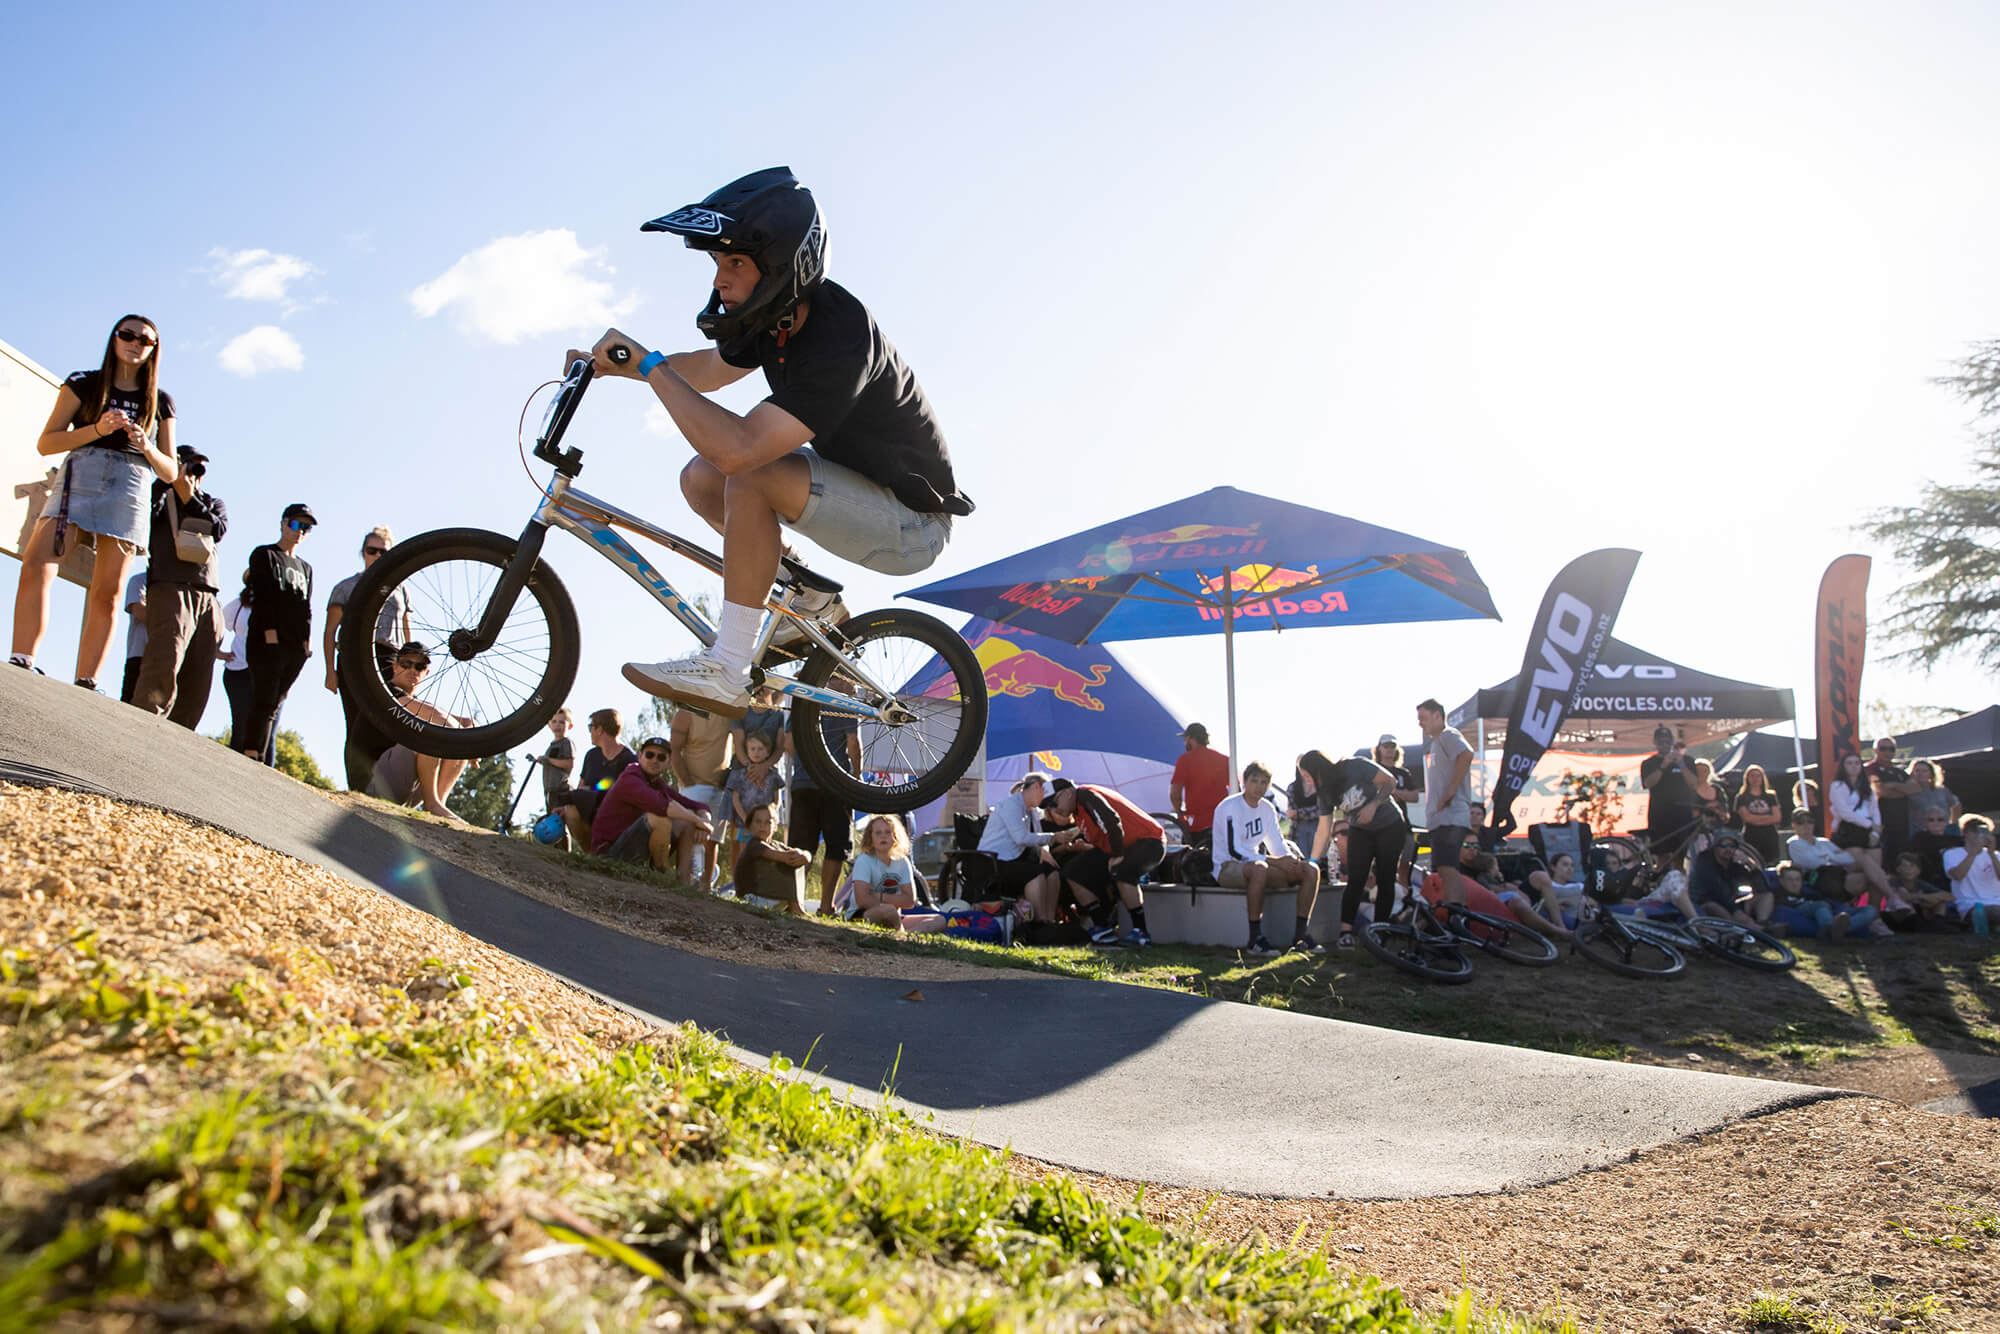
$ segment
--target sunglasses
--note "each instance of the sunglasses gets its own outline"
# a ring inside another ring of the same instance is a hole
[[[361,549],[364,556],[378,556],[385,553],[388,548],[379,546],[365,546]]]
[[[663,762],[668,761],[669,757],[667,753],[655,750],[647,750],[641,753],[641,758],[645,760]]]
[[[115,336],[119,341],[136,344],[147,347],[157,346],[158,339],[142,332],[122,328],[115,331]]]
[[[286,521],[286,525],[290,530],[303,533],[311,531],[313,524],[303,520],[293,519]]]
[[[426,672],[431,664],[427,658],[422,660],[403,658],[399,658],[394,661],[396,666],[403,669],[419,672]]]

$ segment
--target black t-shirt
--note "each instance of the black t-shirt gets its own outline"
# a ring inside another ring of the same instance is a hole
[[[65,384],[79,398],[79,407],[69,423],[72,429],[90,426],[98,419],[91,410],[102,374],[99,370],[77,371],[66,377]],[[105,411],[122,410],[136,422],[143,422],[143,402],[138,392],[121,390],[114,383],[106,399]],[[108,435],[93,446],[137,454],[141,452],[131,446],[126,434],[119,430]],[[167,392],[161,390],[156,393],[158,421],[162,421],[175,416],[173,401]],[[151,434],[157,440],[157,421]]]
[[[1319,813],[1324,818],[1340,813],[1343,803],[1351,803],[1350,815],[1374,798],[1378,790],[1376,784],[1378,775],[1394,774],[1368,758],[1350,757],[1334,764],[1335,784],[1318,784],[1316,795]],[[1372,830],[1398,827],[1404,823],[1401,806],[1390,796],[1385,794],[1370,820],[1360,827]],[[1359,802],[1352,800],[1357,788],[1362,795]]]
[[[1697,803],[1689,779],[1689,772],[1686,762],[1672,772],[1662,772],[1665,766],[1665,758],[1656,752],[1642,761],[1640,773],[1642,782],[1656,774],[1662,775],[1649,792],[1648,822],[1651,829],[1659,833],[1674,833],[1693,823]]]
[[[1878,803],[1886,838],[1891,831],[1899,837],[1909,828],[1909,796],[1887,797],[1878,795]],[[1909,773],[1891,762],[1887,763],[1877,760],[1864,765],[1864,771],[1869,777],[1883,783],[1896,784],[1909,782]]]
[[[545,794],[551,798],[571,783],[573,772],[544,765],[541,770]],[[552,738],[544,754],[545,759],[568,760],[574,759],[574,744],[568,736]]]
[[[220,499],[196,488],[189,502],[178,505],[172,484],[156,480],[153,484],[151,500],[152,511],[147,574],[149,584],[172,584],[218,592],[214,557],[199,566],[179,557],[174,532],[176,507],[182,520],[205,519],[211,526],[211,535],[219,545],[227,528],[227,508]]]
[[[970,515],[973,503],[958,492],[942,430],[916,378],[858,299],[830,280],[814,290],[804,324],[781,344],[776,333],[761,334],[747,347],[723,352],[725,361],[740,367],[762,367],[771,391],[767,400],[797,418],[813,432],[812,447],[822,458],[848,468],[890,489],[912,511],[928,514]]]
[[[248,562],[251,615],[249,624],[251,649],[266,646],[265,630],[276,629],[279,647],[310,649],[312,614],[311,588],[313,571],[307,562],[273,543],[254,548]]]
[[[592,745],[585,756],[574,784],[578,789],[606,792],[627,767],[636,761],[636,754],[628,747],[622,746],[616,756],[607,760],[598,746]]]

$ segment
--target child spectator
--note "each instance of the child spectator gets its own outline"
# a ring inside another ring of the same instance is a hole
[[[221,613],[224,625],[231,637],[223,672],[224,693],[231,711],[231,739],[242,736],[253,708],[253,693],[248,665],[247,648],[249,640],[250,598],[249,575],[246,569],[238,596],[225,605]],[[272,741],[261,758],[268,767],[275,765],[275,747]]]
[[[1922,880],[1922,856],[1916,852],[1906,851],[1897,855],[1891,887],[1892,894],[1913,910],[1905,920],[1891,920],[1898,929],[1916,928],[1926,924],[1944,924],[1955,917],[1952,893]]]
[[[725,788],[730,797],[734,825],[740,829],[747,829],[749,812],[758,807],[773,805],[785,783],[777,770],[771,750],[764,736],[760,733],[747,736],[745,743],[745,755],[729,775]]]
[[[556,794],[556,812],[562,815],[569,835],[579,846],[591,847],[591,829],[603,797],[626,768],[635,762],[637,756],[618,739],[622,729],[622,718],[616,709],[607,708],[595,711],[588,717],[587,730],[592,747],[585,755],[573,785]]]
[[[42,456],[66,455],[60,476],[23,549],[15,605],[10,663],[32,670],[46,626],[51,590],[63,553],[78,540],[95,551],[77,654],[75,683],[94,691],[108,655],[120,595],[132,562],[148,541],[147,483],[149,476],[170,482],[180,473],[174,452],[175,418],[172,398],[158,387],[158,327],[140,315],[121,317],[107,340],[100,368],[69,375],[35,445]]]
[[[736,893],[748,897],[753,895],[775,901],[784,912],[803,915],[806,910],[803,900],[800,870],[810,862],[810,855],[775,839],[776,813],[774,805],[762,805],[750,810],[732,873]]]
[[[120,697],[121,701],[128,704],[133,701],[147,639],[146,569],[141,568],[128,579],[124,597],[124,609],[128,616],[126,663]]]
[[[942,915],[916,912],[915,871],[909,857],[909,840],[901,822],[889,816],[872,816],[864,830],[863,851],[856,856],[848,888],[853,898],[846,916],[862,919],[891,930],[916,933],[937,931],[945,924]]]

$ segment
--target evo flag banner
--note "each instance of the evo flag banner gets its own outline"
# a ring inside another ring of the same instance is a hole
[[[1505,835],[1517,826],[1510,809],[1581,694],[1593,684],[1597,660],[1608,641],[1640,555],[1636,550],[1612,548],[1594,551],[1574,559],[1559,572],[1548,588],[1532,626],[1518,688],[1509,714],[1507,735],[1498,778],[1491,792],[1491,824]]]
[[[1844,750],[1860,748],[1859,724],[1860,690],[1866,639],[1866,591],[1872,562],[1869,556],[1849,554],[1835,559],[1828,567],[1821,581],[1815,636],[1815,685],[1820,795],[1814,811],[1820,835],[1829,835],[1823,801],[1827,784]]]

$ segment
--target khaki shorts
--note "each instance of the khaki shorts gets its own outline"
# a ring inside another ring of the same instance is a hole
[[[1223,864],[1217,872],[1217,881],[1221,887],[1239,889],[1246,888],[1249,871],[1256,863],[1241,861],[1230,861]],[[1302,872],[1285,870],[1273,864],[1277,859],[1267,862],[1267,887],[1291,887],[1303,878]]]
[[[807,460],[811,473],[809,497],[798,519],[785,524],[838,557],[891,577],[913,574],[930,567],[942,551],[951,533],[950,516],[919,514],[909,509],[887,488],[853,470],[827,461],[808,447],[795,452]]]

